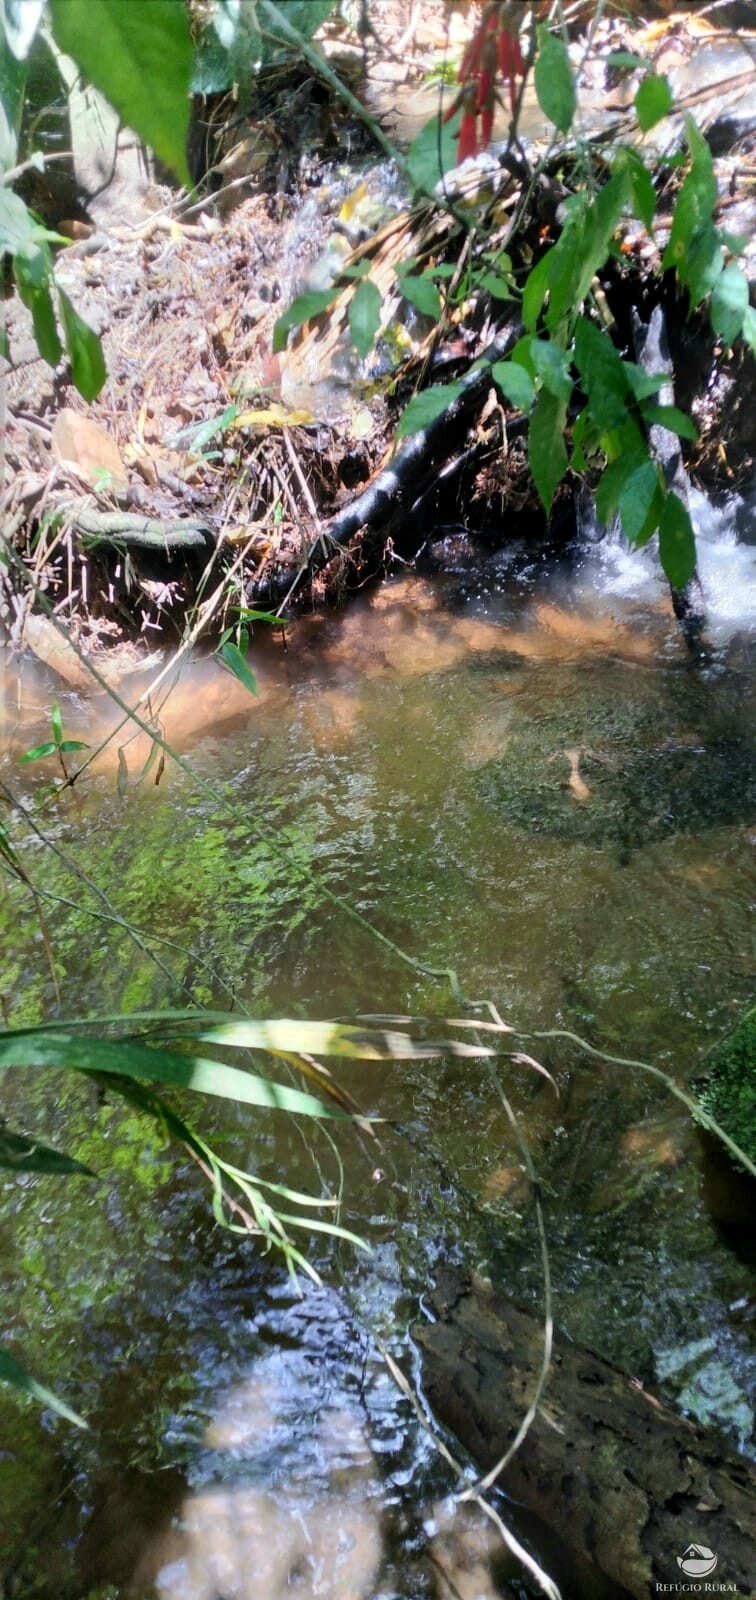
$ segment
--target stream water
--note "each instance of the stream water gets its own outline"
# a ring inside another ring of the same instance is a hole
[[[680,641],[652,558],[597,541],[590,526],[557,567],[520,550],[477,552],[453,530],[438,530],[427,575],[403,575],[336,614],[303,620],[290,637],[255,640],[256,701],[207,660],[186,665],[160,712],[167,735],[237,808],[234,819],[175,768],[135,784],[146,750],[128,746],[125,790],[112,745],[55,813],[53,859],[32,838],[21,852],[28,872],[47,888],[64,1015],[182,1003],[243,1004],[255,1015],[331,1016],[370,1012],[453,1013],[446,985],[404,963],[321,894],[323,882],[418,962],[457,969],[465,994],[490,999],[522,1029],[570,1028],[608,1052],[649,1061],[684,1082],[753,992],[755,549],[735,539],[736,506],[716,517],[699,507],[702,567],[711,609],[711,650],[694,660]],[[9,1073],[4,1106],[9,1125],[61,1143],[102,1177],[7,1182],[0,1222],[1,1340],[89,1417],[87,1434],[0,1394],[0,1540],[6,1596],[104,1600],[281,1600],[291,1594],[341,1600],[483,1600],[531,1593],[485,1523],[450,1506],[454,1482],[374,1346],[376,1334],[416,1378],[409,1328],[439,1258],[480,1266],[519,1301],[541,1307],[541,1260],[522,1160],[487,1069],[477,1061],[344,1065],[338,1075],[362,1107],[396,1120],[380,1141],[341,1136],[345,1221],[371,1244],[368,1258],[315,1239],[311,1253],[326,1286],[295,1293],[278,1263],[215,1227],[200,1175],[169,1157],[141,1117],[55,1079]],[[505,1058],[501,1074],[542,1183],[558,1323],[679,1405],[754,1449],[753,1382],[756,1358],[746,1194],[703,1145],[681,1107],[639,1071],[592,1062],[556,1039],[529,1044],[559,1086]],[[228,1106],[205,1121],[243,1164],[301,1188],[339,1183],[333,1148],[311,1127]],[[17,767],[18,753],[43,739],[57,692],[67,735],[96,743],[115,717],[104,700],[59,693],[51,679],[7,669],[2,778],[28,800],[43,768]],[[11,890],[0,910],[3,997],[15,1023],[57,1013],[42,935],[27,899]],[[504,1509],[574,1599],[602,1590],[566,1566],[557,1544]],[[165,964],[157,967],[113,915],[135,924]]]

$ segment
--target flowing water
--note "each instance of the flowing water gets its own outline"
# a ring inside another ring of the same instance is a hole
[[[206,660],[187,665],[160,712],[167,736],[236,809],[231,816],[188,773],[152,768],[138,785],[148,741],[125,748],[127,783],[112,745],[53,814],[54,859],[32,838],[21,852],[28,873],[46,888],[64,1015],[233,999],[255,1015],[352,1016],[357,1012],[455,1013],[446,983],[409,965],[321,893],[324,884],[420,964],[456,969],[464,991],[526,1029],[570,1028],[610,1054],[647,1060],[684,1082],[753,992],[755,550],[735,538],[736,508],[699,509],[703,575],[711,606],[711,648],[694,659],[680,641],[652,558],[597,541],[590,526],[558,566],[519,550],[476,552],[454,529],[438,531],[426,575],[403,575],[333,615],[302,620],[290,637],[256,640],[257,700]],[[541,1306],[541,1262],[522,1158],[486,1067],[478,1060],[342,1065],[337,1075],[363,1108],[395,1120],[380,1138],[341,1136],[345,1222],[371,1243],[369,1258],[315,1239],[311,1253],[326,1286],[295,1292],[278,1263],[214,1227],[200,1174],[170,1162],[156,1131],[90,1090],[9,1073],[5,1109],[9,1125],[54,1141],[92,1165],[102,1177],[9,1182],[0,1223],[1,1339],[90,1419],[87,1435],[1,1395],[0,1534],[7,1596],[148,1600],[281,1600],[290,1594],[345,1600],[482,1599],[529,1592],[483,1522],[450,1508],[453,1480],[382,1361],[376,1335],[416,1378],[409,1328],[439,1259],[480,1266],[518,1301]],[[527,1044],[558,1085],[505,1057],[500,1073],[543,1185],[558,1323],[672,1400],[753,1450],[754,1324],[745,1195],[705,1147],[680,1106],[639,1070],[596,1063],[556,1039]],[[301,1188],[338,1187],[335,1151],[313,1128],[227,1106],[204,1121],[243,1165]],[[42,935],[29,901],[11,891],[0,914],[4,1001],[16,1023],[57,1011]],[[18,753],[45,738],[53,680],[7,671],[3,779],[28,801],[45,767],[16,766]],[[116,718],[103,699],[59,693],[66,735],[98,742]],[[515,1522],[573,1596],[602,1592],[560,1565],[559,1545]],[[137,926],[164,963],[156,968],[116,916]]]

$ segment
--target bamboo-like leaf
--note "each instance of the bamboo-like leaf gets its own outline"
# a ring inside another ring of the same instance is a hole
[[[277,1084],[210,1058],[129,1043],[78,1038],[62,1035],[35,1034],[31,1031],[17,1038],[11,1033],[0,1034],[0,1070],[13,1066],[25,1068],[67,1068],[88,1073],[102,1073],[162,1083],[240,1102],[317,1118],[321,1117],[348,1120],[347,1114],[304,1092]]]
[[[87,1422],[54,1393],[41,1384],[4,1348],[0,1346],[0,1381],[32,1396],[45,1406],[56,1411],[61,1416],[84,1430],[88,1428]]]
[[[261,1049],[274,1053],[306,1052],[311,1054],[372,1060],[430,1059],[438,1055],[479,1056],[493,1052],[453,1040],[418,1040],[405,1033],[389,1029],[371,1029],[327,1021],[285,1019],[260,1021],[242,1019],[193,1033],[193,1038],[204,1043],[214,1043],[241,1048]]]
[[[256,678],[238,647],[231,641],[226,641],[217,652],[228,669],[253,696],[257,696],[259,692]]]

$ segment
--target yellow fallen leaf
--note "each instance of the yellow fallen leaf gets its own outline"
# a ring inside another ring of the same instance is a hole
[[[242,413],[229,425],[237,430],[243,427],[285,427],[305,426],[313,423],[315,419],[311,412],[301,409],[288,409],[280,405],[275,404],[262,409],[252,409]]]
[[[338,220],[342,223],[348,223],[352,218],[359,205],[364,201],[367,195],[367,186],[363,180],[344,201],[338,213]]]

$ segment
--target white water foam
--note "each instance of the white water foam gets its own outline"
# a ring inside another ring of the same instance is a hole
[[[696,535],[699,576],[704,590],[708,635],[715,643],[724,643],[736,633],[756,630],[756,494],[748,501],[734,494],[715,507],[702,492],[694,489],[691,493],[690,508]],[[580,564],[581,580],[594,585],[605,597],[640,603],[654,603],[667,593],[667,584],[659,562],[655,539],[640,551],[628,548],[618,524],[605,531],[597,521],[592,502],[579,507],[580,538],[584,548]]]

